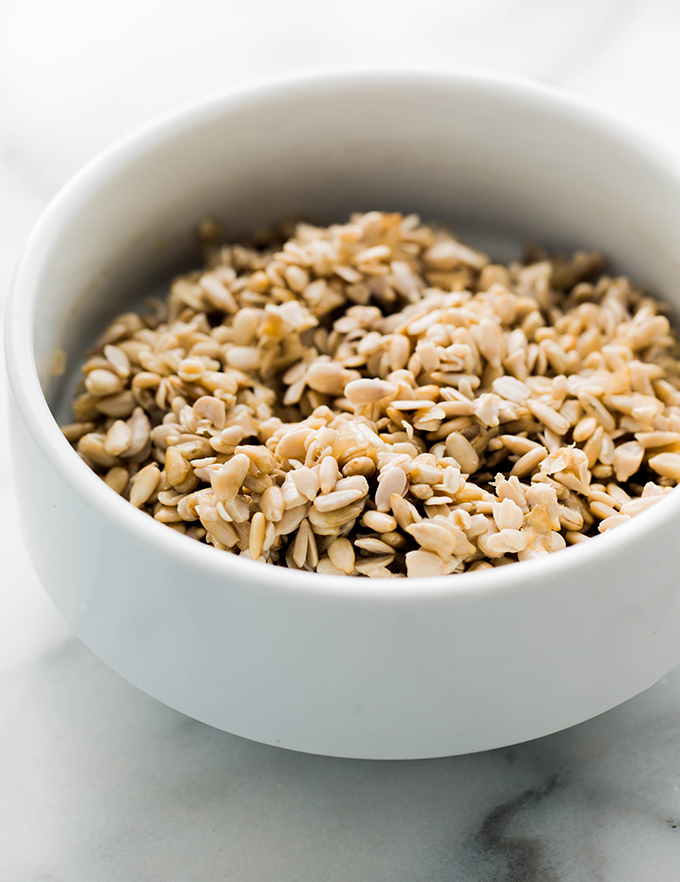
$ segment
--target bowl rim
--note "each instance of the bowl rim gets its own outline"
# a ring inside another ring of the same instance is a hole
[[[447,65],[396,64],[329,65],[269,76],[204,95],[158,115],[122,137],[93,158],[60,189],[41,214],[26,243],[9,292],[5,329],[6,363],[12,397],[34,439],[49,462],[92,507],[147,543],[150,549],[224,579],[226,590],[232,580],[265,590],[351,602],[428,601],[440,598],[469,602],[502,592],[540,589],[557,578],[589,567],[594,560],[618,556],[633,543],[641,543],[671,517],[680,517],[680,487],[627,523],[596,537],[597,543],[583,542],[542,558],[498,568],[444,576],[385,579],[355,579],[278,567],[229,554],[168,529],[118,496],[80,459],[61,432],[42,392],[32,346],[35,296],[39,288],[39,275],[62,222],[79,210],[99,183],[114,178],[127,164],[184,131],[247,106],[283,95],[308,95],[346,87],[362,88],[368,84],[450,88],[519,101],[539,112],[558,114],[567,121],[577,122],[613,140],[680,185],[680,171],[670,152],[625,122],[586,101],[560,89],[514,75]]]

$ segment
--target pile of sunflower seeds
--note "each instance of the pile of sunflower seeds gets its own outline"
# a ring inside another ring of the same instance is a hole
[[[461,243],[446,229],[424,226],[417,217],[375,211],[323,229],[302,222],[262,236],[252,245],[222,245],[219,226],[208,220],[199,228],[206,252],[206,268],[174,279],[166,302],[154,304],[150,314],[126,313],[112,322],[83,366],[84,387],[72,403],[75,422],[62,430],[84,461],[114,490],[169,528],[247,558],[320,573],[378,577],[445,575],[540,557],[623,523],[659,500],[680,481],[680,370],[675,339],[662,305],[626,279],[602,275],[602,256],[578,251],[570,258],[552,258],[535,248],[524,263],[492,264],[488,256]]]

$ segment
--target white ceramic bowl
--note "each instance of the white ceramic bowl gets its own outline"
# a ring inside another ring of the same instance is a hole
[[[335,71],[279,78],[205,100],[157,120],[104,153],[68,184],[42,216],[27,246],[14,283],[7,326],[12,429],[20,508],[34,564],[58,610],[86,644],[122,676],[165,703],[212,725],[258,741],[316,753],[365,758],[419,758],[482,750],[541,736],[596,715],[648,687],[680,662],[680,494],[677,490],[631,523],[541,561],[451,577],[405,580],[352,579],[295,572],[246,561],[176,534],[120,499],[85,466],[61,435],[53,412],[67,419],[68,386],[50,374],[55,350],[64,348],[73,366],[97,329],[159,275],[187,260],[191,231],[205,214],[221,216],[231,234],[295,213],[332,221],[364,209],[419,211],[425,219],[440,219],[501,251],[510,243],[534,238],[552,245],[598,247],[612,256],[616,266],[680,308],[680,181],[673,167],[634,134],[575,101],[542,87],[498,76],[445,71]]]

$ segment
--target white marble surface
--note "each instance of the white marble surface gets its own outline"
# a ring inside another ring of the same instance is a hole
[[[12,483],[7,462],[6,419],[0,425],[0,562],[0,878],[1,882],[129,880],[325,882],[450,882],[675,882],[680,873],[680,669],[640,697],[584,725],[533,743],[469,757],[402,763],[350,761],[294,754],[244,741],[190,720],[147,697],[115,675],[76,640],[51,606],[37,582],[15,521]],[[64,180],[96,151],[152,114],[207,90],[275,71],[343,61],[414,59],[471,64],[528,75],[564,86],[632,121],[680,153],[678,115],[680,7],[674,0],[459,0],[408,4],[347,0],[343,5],[304,0],[241,3],[198,0],[189,5],[171,0],[121,0],[113,6],[74,0],[5,0],[0,9],[0,287],[3,297],[23,241],[39,212]]]

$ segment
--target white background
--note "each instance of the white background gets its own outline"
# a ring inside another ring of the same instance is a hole
[[[219,733],[164,708],[112,674],[73,638],[39,588],[16,525],[14,494],[21,492],[21,476],[12,490],[5,417],[0,430],[0,549],[2,567],[0,613],[0,880],[242,880],[480,880],[643,880],[675,880],[679,855],[680,677],[675,673],[645,695],[591,723],[533,745],[467,758],[415,763],[358,763],[289,754]],[[376,2],[369,0],[261,0],[254,2],[127,0],[106,4],[83,0],[0,0],[0,296],[3,300],[23,242],[40,211],[67,178],[100,149],[156,113],[204,93],[274,72],[345,62],[417,61],[476,66],[526,75],[572,90],[642,128],[680,154],[680,124],[678,119],[680,4],[671,0],[519,0]]]

